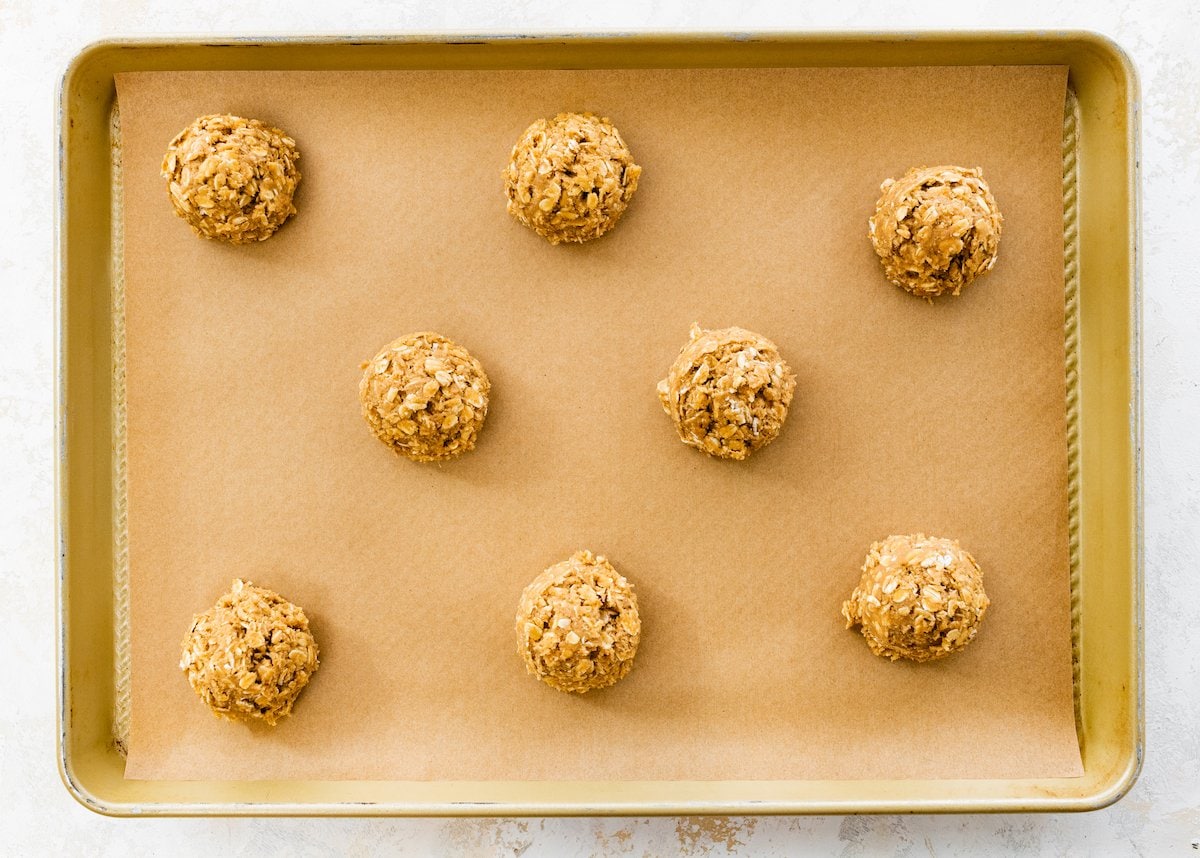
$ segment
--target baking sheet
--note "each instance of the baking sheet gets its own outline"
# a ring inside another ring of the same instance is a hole
[[[118,76],[124,165],[129,512],[132,595],[133,715],[129,778],[702,779],[1073,776],[1081,772],[1072,711],[1064,426],[1061,148],[1065,68],[1013,68],[133,74]],[[324,663],[288,722],[271,732],[217,721],[196,701],[176,665],[186,624],[240,575],[279,590],[310,612]],[[982,563],[993,604],[978,641],[962,655],[931,666],[879,661],[837,614],[871,540],[913,529],[959,537]],[[246,249],[200,241],[173,215],[157,168],[167,141],[196,115],[217,110],[257,116],[286,128],[302,148],[300,214],[271,241]],[[884,284],[864,230],[881,178],[932,161],[982,165],[1007,219],[998,268],[958,300],[926,304]],[[614,689],[580,698],[563,696],[524,676],[510,626],[519,589],[543,567],[583,546],[606,553],[638,586],[646,630],[634,673]],[[636,199],[616,232],[584,247],[553,248],[506,217],[498,174],[527,122],[562,109],[589,109],[613,116],[646,173]],[[743,325],[775,339],[801,380],[783,437],[746,463],[715,462],[678,443],[653,391],[696,319],[706,326]],[[461,461],[429,468],[395,458],[369,435],[357,412],[358,363],[400,332],[432,327],[464,343],[485,363],[496,389],[480,447]]]

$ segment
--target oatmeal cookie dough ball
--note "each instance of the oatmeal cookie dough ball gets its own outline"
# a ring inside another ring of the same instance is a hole
[[[589,113],[560,113],[551,120],[540,119],[529,126],[514,147],[504,177],[508,211],[519,221],[552,243],[569,242],[581,243],[604,234],[617,223],[637,188],[641,168],[633,162],[632,155],[618,131],[608,120]]]
[[[375,436],[398,453],[416,462],[445,461],[473,449],[487,414],[490,382],[480,362],[463,347],[437,333],[419,332],[402,337],[385,346],[373,359],[361,365],[364,371],[359,388],[362,413]]]
[[[796,385],[795,377],[773,342],[759,335],[738,327],[706,331],[693,323],[689,340],[657,388],[664,409],[671,418],[682,441],[715,457],[742,460],[777,437],[782,429]]]
[[[895,661],[901,657],[919,662],[940,658],[963,649],[974,639],[990,602],[984,590],[981,570],[972,556],[954,540],[917,535],[894,535],[872,545],[864,566],[860,582],[841,609],[849,628],[858,625],[872,652]]]
[[[231,720],[260,721],[272,726],[291,713],[295,701],[319,665],[318,648],[303,610],[272,591],[235,579],[232,588],[207,612],[196,615],[184,640],[180,665],[193,689],[216,716]]]
[[[883,182],[875,213],[869,222],[869,234],[889,281],[919,297],[933,297],[948,293],[956,296],[978,276],[990,270],[995,265],[1003,218],[979,168],[971,169],[952,166],[910,168],[899,180],[888,179]]]
[[[238,244],[248,244],[268,239],[296,210],[292,200],[301,177],[296,164],[300,156],[294,140],[283,132],[256,120],[230,115],[207,115],[197,119],[170,142],[161,168],[176,212],[202,237]]]
[[[557,690],[578,693],[613,685],[629,673],[639,643],[641,627],[636,598],[632,586],[604,557],[582,549],[566,560],[547,568],[527,586],[520,597],[516,619],[518,650],[531,674]]]

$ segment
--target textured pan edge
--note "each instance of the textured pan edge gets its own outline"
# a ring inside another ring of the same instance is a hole
[[[129,742],[131,714],[130,572],[129,568],[126,465],[125,336],[121,151],[118,103],[114,102],[111,119],[112,185],[112,307],[113,527],[115,672],[113,736],[117,751],[126,756]],[[1080,593],[1080,548],[1081,514],[1080,502],[1079,297],[1078,171],[1078,99],[1069,85],[1065,97],[1063,135],[1063,215],[1064,249],[1066,415],[1069,571],[1074,715],[1077,731],[1082,723],[1080,649],[1081,608]]]
[[[1069,571],[1074,712],[1077,732],[1082,724],[1080,642],[1081,617],[1080,546],[1081,517],[1080,496],[1079,302],[1078,161],[1078,98],[1068,85],[1065,102],[1063,138],[1063,215],[1064,253],[1066,413]]]
[[[114,666],[113,740],[117,749],[123,756],[128,752],[131,716],[131,665],[130,578],[128,544],[126,449],[126,349],[123,247],[123,186],[121,170],[121,142],[119,107],[115,99],[110,118],[112,210],[111,224],[112,236],[111,304],[112,310],[112,368],[113,542]]]

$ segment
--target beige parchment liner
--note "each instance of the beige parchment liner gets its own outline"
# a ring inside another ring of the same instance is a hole
[[[953,778],[1074,776],[1081,772],[1073,715],[1066,493],[1062,147],[1065,68],[972,68],[283,73],[144,73],[118,76],[122,132],[132,708],[129,778],[583,779]],[[287,721],[272,731],[219,722],[196,700],[176,664],[186,624],[241,575],[306,607],[322,649],[322,667]],[[958,538],[980,560],[993,606],[976,643],[939,664],[893,664],[874,657],[838,615],[871,540],[918,529]],[[261,118],[293,134],[302,154],[298,214],[267,243],[235,248],[197,239],[172,212],[157,168],[167,141],[197,115],[221,110]],[[981,165],[1006,217],[999,265],[957,299],[923,303],[884,282],[865,230],[882,178],[926,162]],[[646,623],[635,669],[619,686],[582,698],[562,695],[525,676],[510,627],[518,593],[537,572],[583,546],[604,553],[636,584]],[[513,142],[532,119],[565,109],[593,110],[614,120],[646,173],[626,216],[610,235],[581,247],[552,247],[506,216],[499,174]],[[714,461],[679,443],[653,392],[692,323],[745,326],[775,340],[800,380],[782,437],[747,462]],[[358,363],[398,334],[437,329],[477,354],[494,382],[492,408],[476,451],[447,465],[418,465],[394,457],[367,432],[356,407]]]

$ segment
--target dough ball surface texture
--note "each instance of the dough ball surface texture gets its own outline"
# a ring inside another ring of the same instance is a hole
[[[608,120],[589,113],[561,113],[551,119],[539,119],[529,126],[513,148],[509,163],[503,173],[508,210],[517,220],[554,244],[565,242],[581,243],[598,237],[613,228],[624,212],[637,188],[641,170],[618,131]]]
[[[917,296],[932,297],[947,294],[957,295],[976,278],[990,270],[996,262],[1003,218],[980,169],[970,169],[952,166],[910,168],[899,180],[888,179],[883,182],[875,213],[869,222],[869,234],[889,281]]]
[[[175,211],[202,237],[237,244],[248,244],[268,239],[297,210],[292,202],[301,176],[296,164],[300,156],[294,140],[281,131],[256,120],[230,115],[209,115],[198,118],[170,142],[161,167]]]
[[[196,615],[183,641],[180,665],[195,692],[217,717],[248,722],[260,721],[272,726],[291,713],[295,701],[319,666],[318,649],[304,611],[272,591],[236,579],[231,588],[209,611]]]
[[[663,408],[671,418],[681,441],[716,457],[741,460],[778,437],[786,419],[796,384],[795,376],[773,342],[755,333],[736,327],[717,330],[704,330],[693,324],[688,341],[657,389]]]
[[[963,649],[974,639],[990,602],[983,587],[982,572],[973,557],[954,540],[918,535],[894,535],[872,545],[864,565],[861,580],[841,609],[849,629],[858,625],[872,652],[894,660],[904,658],[919,662],[938,659]]]
[[[638,647],[641,625],[636,597],[632,585],[602,556],[593,555],[590,551],[579,551],[569,558],[546,569],[525,588],[519,600],[516,622],[518,649],[529,673],[557,690],[579,694],[613,685],[629,673]]]
[[[374,435],[396,452],[414,461],[429,462],[449,460],[473,449],[487,414],[490,390],[490,382],[480,362],[462,346],[434,332],[418,332],[400,338],[390,343],[364,365],[359,388],[362,414]]]

